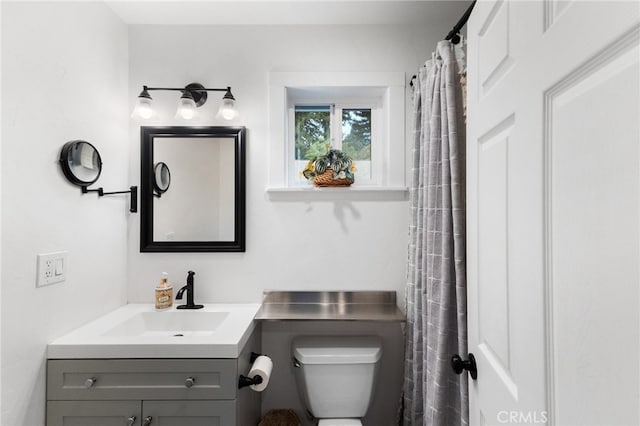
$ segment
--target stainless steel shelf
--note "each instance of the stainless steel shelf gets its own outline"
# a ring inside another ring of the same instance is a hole
[[[375,291],[333,292],[329,291],[317,292],[289,291],[264,291],[263,296],[263,303],[255,318],[259,320],[329,320],[392,321],[405,321],[405,316],[396,305],[396,293],[392,291]]]

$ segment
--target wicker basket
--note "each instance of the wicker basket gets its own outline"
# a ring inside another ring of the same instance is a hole
[[[333,187],[350,186],[354,182],[353,179],[341,178],[337,179],[333,179],[333,168],[327,168],[324,173],[321,174],[314,177],[313,182],[314,186],[321,187]]]
[[[290,409],[273,409],[268,412],[262,419],[258,425],[259,426],[300,426],[301,422],[294,410]]]

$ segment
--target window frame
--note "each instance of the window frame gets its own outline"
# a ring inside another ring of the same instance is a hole
[[[406,77],[404,72],[270,72],[269,77],[269,140],[268,163],[269,170],[267,188],[267,192],[271,194],[290,192],[292,198],[304,198],[303,193],[313,188],[292,185],[288,166],[294,150],[289,150],[291,111],[292,106],[303,101],[301,94],[313,94],[306,103],[317,104],[357,104],[364,107],[363,99],[375,99],[380,105],[377,122],[379,126],[376,131],[380,136],[379,156],[380,178],[378,183],[359,187],[364,191],[392,191],[401,197],[406,193],[405,96]],[[353,187],[336,189],[330,192],[336,194],[346,190],[355,194]],[[323,191],[312,191],[319,195]],[[336,93],[345,95],[335,97]]]

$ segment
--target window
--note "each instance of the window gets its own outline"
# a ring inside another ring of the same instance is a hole
[[[371,172],[372,138],[373,128],[371,108],[344,108],[340,110],[341,121],[340,125],[341,135],[341,149],[351,157],[357,165],[357,170],[356,175],[360,181],[371,181],[372,177]]]
[[[309,159],[326,152],[328,146],[342,150],[353,158],[357,171],[352,191],[360,188],[364,190],[405,192],[405,74],[400,72],[271,72],[270,77],[269,111],[270,121],[270,145],[268,194],[291,192],[293,199],[312,184],[300,175]]]
[[[355,180],[360,184],[371,184],[374,180],[372,174],[372,135],[375,129],[372,118],[376,109],[372,106],[338,105],[324,105],[295,105],[293,109],[293,137],[292,156],[293,160],[289,166],[293,169],[289,171],[290,181],[296,185],[308,185],[308,181],[299,174],[309,160],[326,153],[329,147],[342,150],[350,156],[356,165]],[[373,137],[374,141],[379,138]]]
[[[327,105],[325,106],[295,106],[294,113],[294,157],[296,161],[305,161],[323,153],[326,149],[326,145],[331,144],[331,107]]]

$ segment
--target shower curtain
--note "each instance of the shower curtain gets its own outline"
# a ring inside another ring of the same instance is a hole
[[[410,191],[410,214],[408,274],[406,290],[407,306],[407,340],[405,356],[404,398],[403,425],[455,426],[468,424],[468,387],[466,374],[455,375],[450,365],[451,356],[456,353],[466,358],[467,350],[466,310],[465,229],[465,128],[460,80],[453,44],[448,41],[439,41],[433,58],[422,67],[414,83],[413,105],[414,119],[412,180]]]

